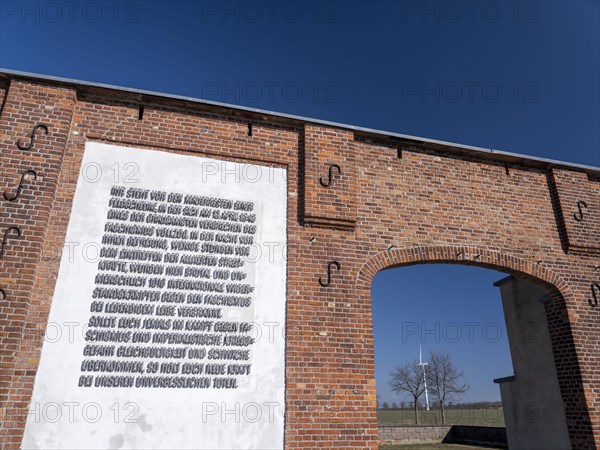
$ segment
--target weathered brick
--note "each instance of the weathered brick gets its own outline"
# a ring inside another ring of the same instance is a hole
[[[24,170],[35,169],[39,179],[27,183],[18,202],[1,202],[1,231],[12,225],[20,226],[23,236],[12,239],[1,262],[0,287],[7,291],[7,300],[0,302],[0,391],[3,410],[0,440],[10,448],[20,444],[59,265],[57,249],[62,248],[86,140],[101,141],[142,148],[283,167],[288,169],[288,274],[286,372],[286,447],[291,448],[376,448],[377,437],[370,284],[375,274],[386,267],[423,263],[469,264],[496,269],[530,279],[545,286],[553,299],[545,305],[573,449],[600,446],[600,307],[590,306],[590,283],[600,282],[599,257],[588,250],[598,247],[598,234],[591,221],[575,224],[578,228],[566,229],[569,246],[565,249],[565,229],[557,218],[557,196],[566,220],[573,211],[575,196],[570,188],[552,188],[554,170],[585,186],[591,217],[598,217],[599,174],[566,166],[550,168],[530,160],[509,160],[501,155],[486,155],[449,146],[357,134],[353,130],[204,104],[23,77],[0,76],[0,92],[0,138],[1,190],[13,193]],[[343,174],[329,190],[317,185],[331,163],[340,164]],[[49,134],[39,132],[32,150],[18,150],[17,139],[27,143],[33,127],[41,122],[49,125]],[[319,286],[318,278],[326,275],[328,260],[342,263],[328,288]],[[140,105],[144,106],[143,120],[138,120]],[[580,252],[565,251],[579,246]]]

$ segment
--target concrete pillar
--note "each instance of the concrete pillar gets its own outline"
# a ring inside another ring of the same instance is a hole
[[[494,380],[500,387],[509,449],[527,450],[540,449],[571,449],[565,416],[564,407],[560,392],[543,302],[548,301],[549,297],[543,288],[531,282],[510,276],[493,284],[500,288],[511,353],[514,375]]]

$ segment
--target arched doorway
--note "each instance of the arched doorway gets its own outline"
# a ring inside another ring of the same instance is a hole
[[[548,332],[552,355],[555,365],[560,395],[564,400],[564,406],[567,428],[573,448],[581,447],[581,442],[574,442],[574,428],[584,420],[589,420],[587,413],[580,408],[580,404],[585,402],[581,386],[581,377],[576,355],[564,351],[572,337],[566,310],[565,302],[574,297],[564,280],[550,270],[534,262],[526,261],[520,258],[482,249],[470,247],[445,247],[423,247],[403,249],[391,248],[372,257],[362,266],[357,278],[357,286],[362,296],[371,296],[370,288],[372,280],[378,272],[384,269],[419,264],[428,264],[437,263],[475,265],[500,271],[513,276],[502,281],[510,288],[506,297],[510,297],[510,290],[514,291],[515,286],[522,290],[528,289],[544,295],[543,309],[548,327]],[[499,380],[507,383],[513,380]],[[579,393],[574,397],[573,392]],[[527,296],[532,294],[529,290]],[[374,399],[377,394],[373,392]],[[516,280],[516,283],[508,280]]]

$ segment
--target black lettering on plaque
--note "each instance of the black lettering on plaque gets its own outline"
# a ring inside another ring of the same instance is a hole
[[[88,388],[99,387],[163,389],[167,388],[238,389],[241,381],[251,374],[251,356],[254,339],[250,334],[253,322],[228,319],[230,311],[241,311],[252,306],[254,289],[245,269],[257,229],[255,224],[257,216],[253,202],[119,186],[112,186],[100,253],[85,339],[79,386]],[[197,362],[207,359],[211,362]]]

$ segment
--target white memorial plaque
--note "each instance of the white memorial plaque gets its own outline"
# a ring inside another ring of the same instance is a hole
[[[285,169],[88,142],[76,191],[24,437],[22,448],[118,449],[123,448],[203,449],[282,448],[284,431],[284,383],[286,280],[286,231],[287,185]]]

